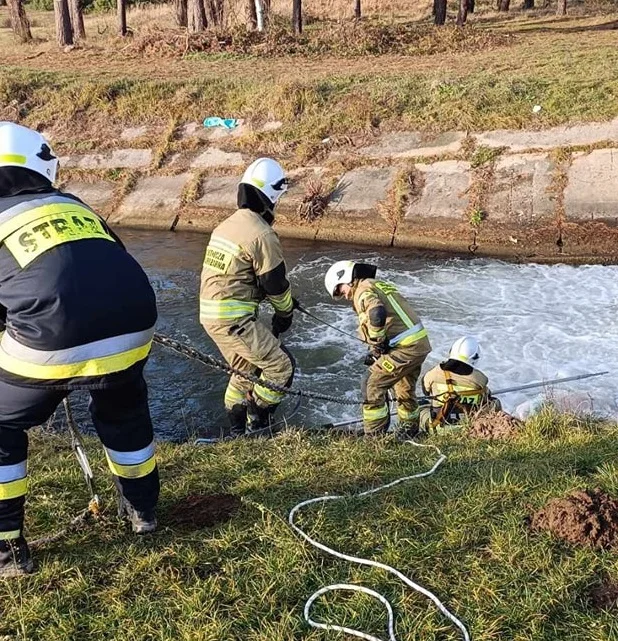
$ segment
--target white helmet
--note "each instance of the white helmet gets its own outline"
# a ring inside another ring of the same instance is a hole
[[[449,359],[456,360],[469,365],[474,366],[478,361],[480,357],[480,346],[478,340],[474,337],[462,337],[453,344],[449,353]]]
[[[331,266],[326,273],[325,278],[325,287],[329,294],[333,298],[339,298],[335,294],[337,286],[341,284],[351,284],[353,280],[353,274],[355,263],[352,261],[338,261]]]
[[[47,178],[52,184],[55,180],[58,166],[58,159],[54,154],[44,136],[32,129],[10,122],[0,121],[0,168],[13,166],[29,169]]]
[[[250,165],[246,170],[240,182],[242,184],[252,185],[267,197],[270,202],[274,205],[287,189],[289,182],[281,165],[275,160],[268,158],[259,158]]]

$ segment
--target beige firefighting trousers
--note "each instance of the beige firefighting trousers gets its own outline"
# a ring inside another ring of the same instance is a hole
[[[292,381],[294,369],[292,358],[282,347],[279,339],[272,334],[269,328],[260,321],[251,317],[247,319],[241,319],[237,325],[221,325],[204,327],[216,344],[225,360],[233,367],[252,375],[260,374],[260,378],[283,386],[289,386]],[[277,405],[283,400],[283,394],[269,389],[258,384],[254,384],[237,375],[232,375],[225,393],[225,406],[228,410],[245,400],[248,393],[252,392],[256,404],[261,407]]]

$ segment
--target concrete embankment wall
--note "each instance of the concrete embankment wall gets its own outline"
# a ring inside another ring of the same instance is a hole
[[[618,120],[534,131],[454,132],[433,136],[410,132],[381,133],[361,143],[325,140],[320,163],[291,170],[292,187],[279,206],[276,227],[283,237],[349,242],[530,260],[567,262],[618,261]],[[63,188],[76,194],[102,213],[112,225],[152,229],[211,231],[235,206],[236,186],[243,167],[256,157],[245,153],[247,136],[259,135],[264,141],[281,123],[269,123],[256,131],[245,123],[233,131],[204,129],[192,122],[177,130],[181,151],[162,156],[156,149],[147,148],[148,128],[125,130],[121,136],[125,148],[63,157],[60,165],[68,170]],[[328,206],[322,211],[306,195],[319,184],[321,193],[328,193]]]

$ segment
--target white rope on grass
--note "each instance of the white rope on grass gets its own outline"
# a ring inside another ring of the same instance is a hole
[[[303,501],[297,504],[289,513],[288,522],[291,528],[302,538],[312,546],[332,556],[349,562],[381,569],[395,576],[412,589],[430,599],[444,616],[452,622],[460,631],[464,641],[470,641],[470,635],[464,624],[453,614],[446,607],[435,594],[412,580],[396,569],[383,563],[343,553],[331,548],[311,537],[294,522],[295,515],[304,507],[315,503],[339,500],[347,498],[363,498],[412,480],[427,477],[434,474],[438,468],[447,458],[436,446],[417,443],[413,441],[405,441],[417,447],[430,448],[436,451],[438,458],[432,467],[427,471],[399,478],[391,482],[354,495],[328,495]],[[383,641],[378,638],[357,630],[338,625],[319,622],[312,619],[310,615],[312,605],[318,598],[326,593],[342,590],[361,592],[372,596],[381,602],[387,608],[389,641],[397,641],[394,631],[394,621],[393,608],[385,596],[362,586],[347,584],[334,584],[322,588],[314,593],[307,601],[304,610],[304,618],[309,625],[315,628],[340,631],[367,641]]]

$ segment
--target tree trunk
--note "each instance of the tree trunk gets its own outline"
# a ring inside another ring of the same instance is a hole
[[[174,4],[175,16],[178,26],[183,27],[187,27],[188,23],[187,12],[187,0],[174,0]]]
[[[465,24],[467,20],[468,8],[468,4],[469,0],[459,0],[459,9],[457,19],[457,23],[456,21],[457,26],[461,27]]]
[[[247,28],[252,31],[257,28],[257,14],[256,9],[255,0],[246,0],[246,10]]]
[[[188,0],[188,28],[190,32],[195,33],[204,31],[208,25],[203,0]]]
[[[23,5],[21,0],[8,0],[8,8],[11,26],[12,29],[21,42],[28,42],[32,40],[30,25]]]
[[[210,24],[217,27],[222,27],[223,23],[224,11],[223,0],[205,0],[206,7],[207,19]]]
[[[301,35],[303,26],[302,23],[302,0],[293,0],[293,15],[292,19],[294,32]]]
[[[125,37],[127,34],[126,4],[126,0],[116,0],[117,4],[117,14],[118,32],[120,36]]]
[[[475,0],[468,0],[468,13],[472,14],[473,12],[474,14],[475,6]]]
[[[361,0],[355,0],[355,9],[354,13],[355,19],[361,19]]]
[[[510,0],[498,0],[498,11],[504,12],[508,12],[510,7]]]
[[[63,48],[74,44],[70,15],[67,0],[54,0],[54,7],[56,31],[58,45]]]
[[[534,9],[535,5],[535,0],[524,0],[524,4],[523,7],[525,10]]]
[[[69,0],[69,10],[72,28],[75,39],[77,40],[86,38],[82,8],[80,0]]]
[[[567,14],[567,0],[559,0],[557,6],[556,15],[561,16],[563,16]]]
[[[434,0],[434,21],[435,25],[441,26],[445,24],[447,12],[447,0]]]

